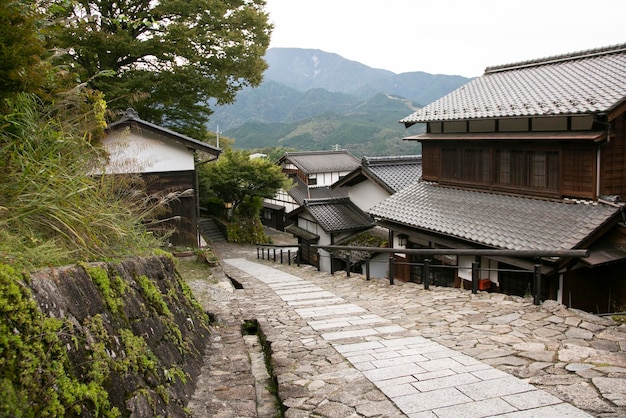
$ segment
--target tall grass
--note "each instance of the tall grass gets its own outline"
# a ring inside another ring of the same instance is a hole
[[[161,244],[144,228],[143,221],[153,209],[145,205],[145,196],[141,194],[140,188],[132,187],[132,180],[105,176],[95,176],[88,173],[103,172],[99,168],[106,160],[97,147],[91,144],[91,137],[86,133],[84,120],[89,120],[90,116],[69,118],[65,112],[59,112],[40,102],[34,96],[22,95],[6,105],[4,114],[0,115],[0,262],[6,262],[28,268],[61,264],[78,260],[110,259],[130,254],[144,253]]]

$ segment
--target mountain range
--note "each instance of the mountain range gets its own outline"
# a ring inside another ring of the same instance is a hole
[[[264,72],[264,81],[257,88],[246,88],[239,92],[234,104],[215,107],[208,129],[234,139],[234,148],[255,150],[276,147],[290,148],[301,151],[331,149],[335,147],[346,149],[359,158],[365,156],[419,154],[421,150],[418,143],[401,140],[405,136],[418,134],[420,127],[412,127],[409,132],[398,121],[418,108],[439,98],[468,82],[469,78],[453,75],[435,75],[419,71],[399,74],[380,69],[375,69],[332,53],[311,49],[287,48],[270,48],[264,56],[269,68]]]

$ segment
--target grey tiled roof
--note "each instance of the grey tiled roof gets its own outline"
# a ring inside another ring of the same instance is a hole
[[[406,155],[402,156],[368,157],[363,157],[361,166],[354,170],[343,178],[331,186],[336,189],[342,186],[352,186],[368,179],[378,184],[392,194],[417,181],[421,178],[422,172],[422,159],[421,155]]]
[[[542,200],[484,192],[450,188],[420,181],[391,196],[368,211],[373,217],[428,231],[445,235],[498,249],[523,250],[549,250],[574,249],[593,232],[619,214],[620,208],[600,203],[564,202]]]
[[[422,159],[421,155],[411,155],[407,156],[387,157],[363,157],[363,169],[368,171],[378,178],[382,182],[387,185],[392,192],[396,192],[419,180],[422,174]]]
[[[346,150],[340,150],[338,151],[319,151],[297,152],[288,152],[278,161],[281,163],[286,160],[293,164],[305,173],[323,173],[330,172],[351,171],[360,165],[360,161]]]
[[[415,123],[464,119],[595,113],[608,111],[626,100],[626,44],[619,45],[495,67],[486,68],[484,75],[473,80],[449,94],[417,111],[400,121],[408,126]]]
[[[294,175],[289,177],[297,184],[287,192],[299,205],[302,205],[306,199],[317,199],[340,198],[349,196],[346,188],[342,188],[332,189],[326,186],[312,187],[308,186],[298,177]]]
[[[346,197],[341,199],[323,199],[309,200],[305,201],[305,207],[324,231],[329,232],[335,232],[365,229],[371,228],[374,224],[371,217],[356,206]]]

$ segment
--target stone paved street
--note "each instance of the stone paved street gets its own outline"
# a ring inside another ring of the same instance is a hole
[[[426,291],[418,284],[397,282],[391,287],[386,280],[366,281],[362,275],[324,274],[309,266],[288,266],[257,259],[254,247],[222,244],[215,250],[221,255],[223,272],[241,286],[237,291],[222,280],[217,286],[194,282],[191,287],[207,309],[219,317],[202,376],[190,407],[195,416],[228,417],[275,416],[265,408],[268,401],[258,402],[241,333],[241,323],[246,320],[256,320],[262,333],[271,345],[271,363],[285,417],[323,416],[328,417],[481,417],[485,416],[526,417],[544,416],[557,417],[626,417],[626,326],[551,302],[536,306],[530,300],[483,292],[473,296],[468,290],[433,287]]]

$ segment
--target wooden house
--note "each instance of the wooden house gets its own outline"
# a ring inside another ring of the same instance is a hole
[[[163,224],[174,232],[170,239],[170,243],[175,246],[198,247],[200,238],[198,227],[198,183],[196,165],[217,159],[222,150],[202,142],[143,120],[138,115],[133,109],[128,109],[120,119],[108,125],[107,132],[102,144],[109,155],[105,170],[107,174],[140,174],[145,184],[146,192],[150,195],[163,197],[174,194],[178,197],[169,203],[169,211],[161,216],[169,220]]]
[[[292,179],[294,186],[289,190],[280,190],[273,199],[265,199],[261,218],[264,225],[279,230],[284,230],[289,214],[303,205],[305,199],[324,199],[345,197],[347,192],[343,189],[332,190],[330,186],[359,166],[360,161],[346,150],[338,150],[336,151],[321,151],[287,152],[281,157],[277,163],[285,174]]]
[[[360,209],[367,212],[371,208],[397,192],[420,180],[422,173],[422,155],[402,155],[400,156],[391,156],[363,157],[360,166],[332,185],[333,189],[343,188],[347,189],[347,194],[350,200]],[[369,276],[373,278],[385,278],[389,275],[388,263],[389,253],[373,253],[368,255],[369,261],[368,266],[362,268],[369,268]],[[393,255],[396,259],[397,267],[393,269],[394,279],[403,280],[408,280],[408,261],[404,253],[398,253]],[[369,233],[374,236],[385,236],[385,243],[394,240],[399,244],[397,236],[390,235],[388,229],[378,227]],[[347,245],[361,246],[359,239],[340,244]],[[356,259],[355,263],[365,261]],[[372,242],[380,242],[373,238]]]
[[[302,206],[288,214],[291,221],[286,230],[298,238],[298,242],[301,246],[301,262],[316,266],[321,271],[331,273],[335,271],[345,269],[345,262],[339,257],[334,256],[326,250],[311,248],[311,245],[336,245],[374,226],[373,219],[350,201],[347,197],[333,198],[305,199]]]
[[[553,257],[541,260],[541,299],[557,299],[568,306],[595,312],[607,312],[626,309],[626,234],[624,206],[621,200],[626,197],[626,44],[487,68],[483,75],[401,120],[407,128],[415,124],[426,124],[426,133],[405,138],[421,142],[423,162],[422,180],[395,194],[369,210],[379,224],[408,237],[407,248],[542,250],[586,249],[590,252],[587,258]],[[520,296],[533,292],[532,265],[538,261],[521,257],[437,256],[432,261],[441,268],[432,268],[430,277],[421,278],[420,257],[414,256],[409,280],[430,280],[439,285],[466,286],[472,262],[480,262],[482,278],[495,290]]]

